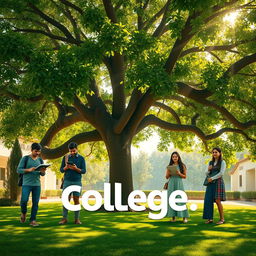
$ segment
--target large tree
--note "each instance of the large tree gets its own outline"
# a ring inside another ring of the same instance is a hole
[[[256,18],[255,1],[233,0],[226,1],[218,0],[90,0],[86,1],[76,0],[1,0],[0,8],[1,12],[0,58],[1,136],[7,145],[16,136],[34,137],[36,133],[43,146],[43,157],[47,159],[58,158],[67,152],[67,144],[71,141],[81,143],[101,141],[106,145],[110,163],[110,183],[121,182],[123,186],[123,200],[127,202],[127,196],[133,189],[131,165],[131,144],[136,135],[143,139],[143,134],[150,135],[149,126],[159,127],[163,147],[172,142],[177,146],[187,150],[196,149],[208,151],[213,145],[223,146],[227,157],[237,150],[249,149],[251,153],[256,153],[255,140],[255,104]],[[68,128],[79,123],[79,129],[65,142],[58,145],[54,140],[64,129],[68,134]],[[235,26],[230,22],[236,14]]]

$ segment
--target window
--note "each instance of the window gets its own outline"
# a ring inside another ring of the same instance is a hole
[[[5,180],[5,168],[0,168],[0,180]]]
[[[239,175],[239,186],[242,187],[242,175]]]

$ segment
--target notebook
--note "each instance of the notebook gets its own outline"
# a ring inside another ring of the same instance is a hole
[[[177,176],[177,173],[176,173],[178,169],[178,165],[170,165],[172,166],[168,165],[167,168],[170,172],[171,176]]]

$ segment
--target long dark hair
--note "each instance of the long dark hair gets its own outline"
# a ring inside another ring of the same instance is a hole
[[[181,173],[184,173],[184,165],[186,167],[184,163],[182,161],[180,156],[178,152],[176,152],[176,151],[172,153],[170,159],[169,165],[173,165],[174,163],[172,159],[172,157],[175,153],[178,157],[178,163],[180,170]]]
[[[219,158],[218,159],[217,165],[221,165],[222,159],[223,161],[222,153],[221,149],[218,147],[214,147],[212,150],[213,153],[213,150],[217,150],[220,154]],[[212,158],[212,163],[216,162],[215,161],[215,159],[213,156]]]

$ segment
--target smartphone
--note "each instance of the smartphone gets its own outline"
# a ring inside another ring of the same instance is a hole
[[[72,165],[73,167],[74,163],[73,162],[69,162],[68,160],[67,164],[70,165]]]

